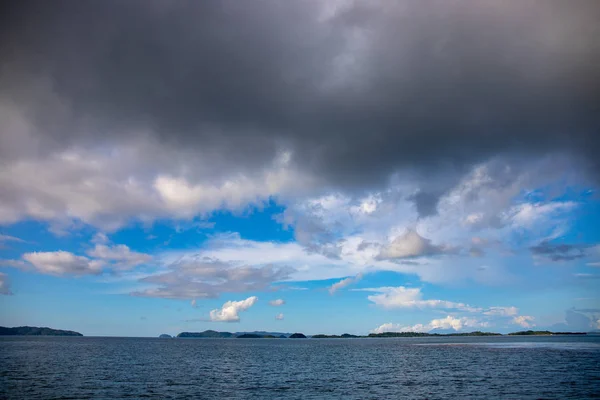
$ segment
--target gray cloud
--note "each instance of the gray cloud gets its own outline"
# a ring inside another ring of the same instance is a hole
[[[132,252],[128,246],[122,244],[114,245],[96,244],[94,248],[89,250],[87,254],[95,259],[110,263],[114,269],[129,269],[141,264],[146,263],[153,259],[150,255],[133,251]]]
[[[593,330],[594,328],[598,328],[595,321],[583,313],[578,311],[584,311],[582,310],[565,310],[565,322],[552,325],[549,329],[556,331],[576,331],[587,332]],[[598,316],[595,317],[597,320]]]
[[[446,246],[432,244],[431,240],[423,237],[414,230],[412,229],[408,229],[403,234],[398,236],[390,243],[386,246],[382,248],[377,257],[380,260],[396,260],[426,256],[431,256],[443,254],[447,254],[456,252],[456,249]]]
[[[578,1],[577,6],[554,0],[495,3],[468,1],[446,2],[352,2],[347,5],[310,1],[263,1],[255,4],[236,1],[107,1],[88,2],[19,1],[6,8],[0,30],[0,115],[5,122],[0,137],[0,155],[6,160],[47,156],[59,150],[81,148],[105,149],[111,146],[149,144],[145,157],[158,162],[137,172],[144,178],[167,164],[176,175],[185,170],[192,182],[202,179],[219,180],[242,171],[257,175],[282,149],[291,150],[293,167],[322,180],[332,189],[363,190],[384,185],[392,173],[405,169],[418,177],[445,176],[454,180],[473,164],[501,154],[534,157],[556,152],[579,156],[590,171],[600,172],[598,126],[600,41],[600,8],[596,0]],[[448,189],[441,180],[413,197],[421,216],[434,214],[439,195]],[[173,152],[176,160],[201,160],[196,169],[168,159]],[[23,195],[19,190],[0,190],[3,201]],[[123,200],[118,204],[127,212],[139,209],[137,204]],[[146,199],[142,211],[151,213],[154,206]]]
[[[582,258],[586,256],[586,248],[590,246],[583,245],[563,244],[557,244],[546,241],[543,241],[537,245],[530,247],[530,251],[535,255],[544,257],[552,261],[569,261]]]
[[[0,295],[11,295],[13,294],[11,290],[10,280],[7,274],[0,272]]]
[[[137,296],[182,299],[189,299],[214,298],[223,293],[233,293],[264,290],[273,283],[289,278],[294,269],[289,267],[277,267],[269,265],[255,267],[245,266],[239,266],[208,259],[189,259],[170,264],[168,272],[141,278],[140,283],[152,285],[151,287],[133,292],[132,295]]]

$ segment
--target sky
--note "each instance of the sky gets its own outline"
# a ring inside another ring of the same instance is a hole
[[[600,6],[596,0],[492,2],[478,1],[253,1],[24,1],[4,5],[0,20],[0,326],[47,326],[95,336],[152,336],[202,330],[364,334],[391,331],[446,332],[488,331],[505,333],[521,330],[588,331],[600,329],[600,28]]]

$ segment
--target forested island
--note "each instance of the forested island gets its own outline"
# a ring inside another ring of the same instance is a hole
[[[345,333],[341,335],[329,335],[321,334],[313,335],[312,338],[320,339],[341,338],[356,338],[365,337],[363,336],[352,335],[350,334]]]
[[[24,336],[84,336],[80,333],[75,331],[54,329],[46,327],[38,327],[22,326],[20,327],[15,327],[11,328],[7,327],[0,327],[0,336],[15,336],[19,335]]]
[[[412,332],[394,332],[372,333],[365,335],[354,335],[346,333],[339,335],[318,334],[310,336],[299,333],[290,334],[286,333],[257,331],[253,332],[239,332],[235,333],[229,332],[221,332],[210,330],[200,332],[183,332],[177,335],[178,338],[239,338],[243,339],[274,338],[293,338],[334,339],[361,338],[391,338],[414,337],[443,337],[488,336],[506,336],[529,335],[587,335],[583,332],[561,332],[539,331],[522,331],[505,334],[479,331],[458,333]]]
[[[541,331],[537,331],[530,330],[526,331],[520,331],[507,334],[510,336],[519,336],[523,335],[528,336],[536,336],[559,335],[585,335],[588,333],[582,332],[561,332]]]

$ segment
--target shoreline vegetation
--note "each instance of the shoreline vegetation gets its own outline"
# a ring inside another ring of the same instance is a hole
[[[506,334],[479,331],[456,333],[394,332],[372,333],[365,335],[354,335],[346,333],[339,335],[333,335],[319,334],[308,336],[301,333],[288,333],[259,331],[249,332],[222,332],[210,330],[199,332],[182,332],[175,336],[165,334],[161,334],[159,338],[169,339],[174,338],[222,338],[255,339],[263,338],[272,339],[305,339],[309,338],[316,339],[336,339],[359,338],[388,338],[411,337],[452,337],[475,336],[549,336],[572,335],[586,335],[589,333],[583,332],[567,332],[535,331],[531,330],[514,332]],[[84,336],[79,332],[41,327],[22,326],[12,328],[4,327],[0,327],[0,336]],[[595,334],[595,332],[590,332],[590,334]]]

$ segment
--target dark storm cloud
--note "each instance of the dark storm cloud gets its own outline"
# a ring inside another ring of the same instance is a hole
[[[44,1],[17,1],[4,11],[0,30],[1,100],[23,111],[48,149],[77,145],[101,146],[105,143],[148,138],[170,148],[201,152],[204,158],[227,159],[233,169],[242,170],[264,167],[280,149],[291,149],[295,165],[342,189],[375,188],[394,172],[405,168],[423,177],[463,170],[494,155],[515,154],[534,157],[556,151],[577,155],[595,171],[599,172],[600,37],[600,6],[596,0],[572,2],[554,1],[485,2],[477,1],[353,2],[332,12],[335,2],[305,1]],[[440,187],[418,193],[414,199],[422,216],[435,213]]]

